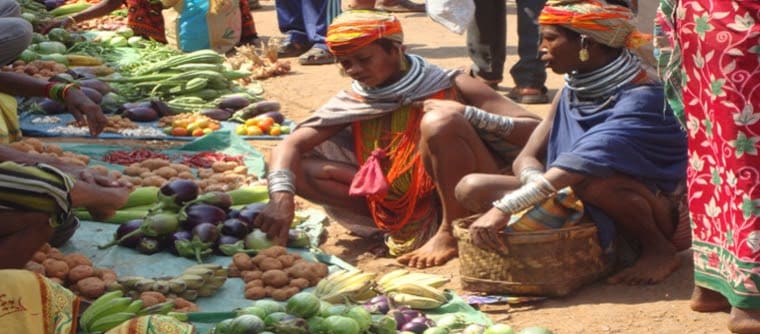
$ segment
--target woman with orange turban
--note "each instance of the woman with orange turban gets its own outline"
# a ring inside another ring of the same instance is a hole
[[[620,258],[619,266],[628,266],[611,277],[608,281],[630,284],[647,284],[659,282],[672,273],[678,265],[677,250],[688,245],[688,219],[683,204],[683,186],[686,164],[686,138],[672,114],[664,111],[664,98],[662,84],[650,77],[630,50],[647,41],[647,37],[639,33],[633,23],[634,15],[628,7],[593,0],[549,0],[539,17],[542,36],[540,48],[541,58],[554,72],[564,74],[566,85],[558,94],[548,115],[537,128],[513,165],[513,170],[519,177],[484,175],[472,175],[465,178],[457,192],[458,197],[488,208],[487,212],[472,224],[469,231],[475,244],[499,250],[505,247],[500,236],[511,215],[543,202],[565,188],[570,188],[583,203],[584,211],[597,225],[601,243],[607,250],[619,250],[618,255],[624,255],[627,248],[636,258]],[[678,225],[685,234],[675,233]],[[612,244],[617,231],[620,237]]]
[[[331,52],[335,54],[343,71],[354,80],[350,90],[340,92],[302,123],[273,150],[268,174],[270,201],[256,222],[271,236],[284,243],[293,214],[295,194],[325,206],[327,212],[352,231],[363,236],[385,234],[390,254],[399,257],[400,262],[419,268],[443,264],[457,254],[456,241],[452,234],[452,221],[470,213],[455,200],[454,187],[464,175],[474,172],[496,172],[509,165],[539,121],[538,117],[524,110],[478,81],[458,71],[441,69],[418,56],[404,52],[402,28],[397,18],[387,13],[367,10],[347,11],[335,19],[328,29],[326,41]]]

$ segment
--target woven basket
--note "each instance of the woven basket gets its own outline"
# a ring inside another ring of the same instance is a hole
[[[599,244],[595,225],[588,223],[566,228],[528,232],[505,233],[502,237],[508,249],[505,255],[473,245],[467,228],[479,216],[470,216],[454,222],[454,234],[458,241],[460,264],[460,270],[463,288],[467,290],[487,293],[542,296],[564,296],[604,275],[610,267],[605,261]]]

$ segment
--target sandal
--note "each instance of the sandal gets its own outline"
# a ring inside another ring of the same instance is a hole
[[[378,8],[389,12],[426,12],[425,4],[416,3],[410,0],[399,0],[397,3],[390,5],[381,4]]]
[[[278,58],[286,58],[299,56],[308,50],[309,46],[305,44],[294,42],[286,42],[278,47]]]
[[[298,60],[301,65],[317,65],[330,64],[335,63],[336,60],[335,56],[328,51],[317,47],[313,47],[301,55]]]
[[[524,104],[539,104],[548,103],[549,99],[547,95],[547,88],[545,87],[538,88],[528,87],[516,87],[511,89],[507,96],[516,102]]]

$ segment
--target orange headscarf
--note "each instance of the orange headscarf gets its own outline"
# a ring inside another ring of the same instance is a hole
[[[353,10],[347,11],[334,19],[332,23],[328,28],[326,38],[326,43],[329,49],[334,55],[338,56],[350,54],[364,47],[381,38],[384,38],[403,43],[403,32],[399,20],[394,16],[385,12],[369,10]]]
[[[587,35],[596,41],[614,48],[621,48],[625,47],[635,49],[651,41],[651,36],[638,31],[634,22],[635,14],[629,9],[622,6],[608,4],[602,1],[592,0],[548,0],[538,19],[539,24],[550,25],[561,25],[576,32]]]

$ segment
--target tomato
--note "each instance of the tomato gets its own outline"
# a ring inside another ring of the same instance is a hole
[[[263,128],[264,127],[268,128],[273,126],[275,123],[274,119],[270,117],[263,117],[258,119],[258,126]]]
[[[247,127],[244,125],[240,125],[236,127],[236,129],[235,133],[239,135],[247,135]]]
[[[200,119],[195,122],[195,123],[198,127],[199,128],[207,128],[209,125],[209,120],[207,119]]]
[[[247,129],[246,134],[250,136],[255,136],[262,135],[263,133],[262,129],[257,126],[253,125],[254,126],[248,126]]]
[[[258,122],[259,120],[255,118],[252,118],[245,120],[244,124],[247,126],[258,125]]]
[[[192,136],[197,137],[203,136],[205,134],[203,130],[203,129],[196,128],[196,129],[192,131]]]
[[[215,130],[213,130],[209,128],[203,128],[202,130],[204,134],[208,134],[213,132]]]
[[[188,123],[188,121],[183,119],[176,119],[172,121],[172,126],[176,128],[179,127],[183,128],[187,127]]]
[[[281,128],[279,127],[271,127],[269,131],[269,135],[273,136],[277,136],[281,135]]]
[[[186,128],[182,127],[176,127],[172,129],[171,134],[171,135],[176,136],[187,136],[189,135],[189,131]]]
[[[212,130],[219,130],[221,127],[222,126],[218,123],[214,122],[210,122],[207,127],[208,128]]]

